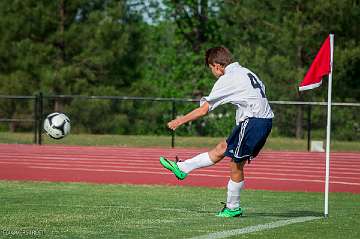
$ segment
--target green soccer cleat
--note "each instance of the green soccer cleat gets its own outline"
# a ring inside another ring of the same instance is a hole
[[[169,160],[168,160],[164,157],[160,157],[160,162],[164,168],[165,168],[173,172],[176,177],[180,180],[182,180],[186,178],[188,174],[180,170],[176,162]]]
[[[225,206],[216,216],[219,217],[228,217],[226,218],[234,217],[238,217],[243,215],[243,209],[240,207],[236,209],[230,209]]]

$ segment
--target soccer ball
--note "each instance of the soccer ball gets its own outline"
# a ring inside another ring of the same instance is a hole
[[[49,136],[54,139],[60,139],[64,137],[68,134],[69,134],[71,126],[70,125],[70,120],[65,114],[56,112],[48,115],[44,121],[44,129]]]

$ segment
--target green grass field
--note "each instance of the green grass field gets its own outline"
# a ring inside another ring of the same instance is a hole
[[[214,217],[214,214],[222,207],[219,202],[224,200],[226,193],[225,189],[190,187],[155,186],[106,185],[92,184],[32,182],[0,181],[0,238],[187,238],[227,230],[236,229],[305,216],[322,216],[323,208],[323,193],[297,193],[262,191],[244,190],[242,194],[242,204],[246,211],[244,217],[227,219]],[[359,207],[360,195],[345,193],[330,193],[330,203],[329,218],[294,224],[281,227],[243,235],[234,236],[230,238],[360,238],[360,212]]]
[[[116,146],[139,147],[171,147],[171,136],[154,136],[120,135],[101,135],[71,134],[65,138],[60,140],[54,140],[43,134],[43,144],[56,144],[79,145],[93,145],[102,146],[107,145]],[[268,150],[307,151],[307,141],[292,138],[276,137],[270,137],[267,142],[264,148]],[[215,146],[223,138],[209,137],[184,137],[176,136],[175,145],[177,147],[195,147],[210,148]],[[33,143],[34,134],[28,133],[14,133],[0,132],[0,143],[10,143],[29,144]],[[338,141],[332,141],[331,148],[332,151],[360,151],[360,142]]]

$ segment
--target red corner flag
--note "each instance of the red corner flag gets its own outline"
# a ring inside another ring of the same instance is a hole
[[[330,56],[331,52],[330,43],[330,36],[328,36],[315,58],[310,67],[302,82],[301,82],[299,87],[299,91],[310,90],[308,89],[313,89],[321,85],[322,81],[322,77],[329,74],[331,70]]]

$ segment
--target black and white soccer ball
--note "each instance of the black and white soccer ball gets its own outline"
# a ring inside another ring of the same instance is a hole
[[[45,118],[44,123],[44,129],[49,136],[54,139],[60,139],[64,137],[68,134],[70,133],[70,127],[71,129],[70,120],[65,114],[56,112],[50,114]]]

